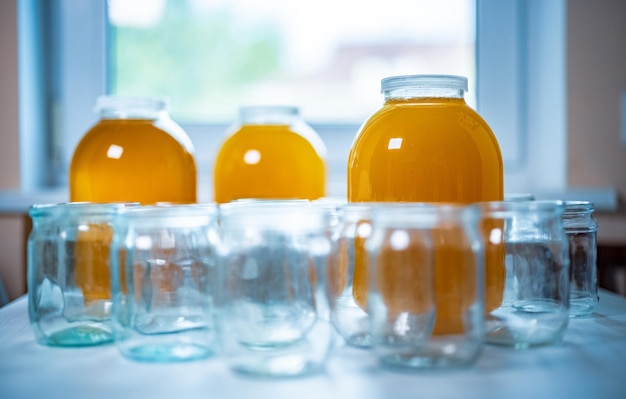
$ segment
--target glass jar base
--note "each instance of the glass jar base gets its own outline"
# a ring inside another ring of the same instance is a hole
[[[381,366],[390,370],[407,371],[416,370],[414,371],[424,370],[447,369],[461,368],[468,367],[475,362],[478,355],[477,353],[469,357],[461,356],[457,357],[442,353],[430,352],[432,353],[412,353],[392,354],[379,356]]]
[[[363,349],[367,349],[372,347],[373,341],[371,334],[364,332],[358,332],[344,338],[346,344],[352,347]]]
[[[263,357],[253,358],[247,357],[243,359],[235,359],[231,364],[231,369],[236,372],[241,374],[264,377],[293,377],[309,375],[319,372],[322,368],[322,364],[312,361],[301,355],[296,354],[271,357]]]
[[[564,331],[547,330],[539,332],[536,331],[531,334],[513,330],[506,327],[502,327],[494,330],[488,331],[485,337],[485,343],[492,345],[510,347],[516,349],[527,349],[535,347],[546,346],[560,343],[562,340]]]
[[[111,343],[113,340],[113,336],[111,332],[104,328],[96,326],[86,326],[76,326],[61,330],[47,336],[42,339],[42,343],[51,346],[77,347],[84,346],[91,346]]]
[[[175,362],[199,360],[209,357],[213,354],[213,350],[205,346],[191,343],[173,343],[169,344],[146,344],[129,347],[122,350],[122,354],[126,357],[133,360],[144,362],[166,363]]]
[[[594,298],[586,297],[575,298],[570,298],[569,309],[569,314],[570,318],[588,317],[592,315],[592,314],[595,309],[597,302]]]

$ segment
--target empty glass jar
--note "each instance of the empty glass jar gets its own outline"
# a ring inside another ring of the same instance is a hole
[[[478,213],[476,209],[459,206],[444,205],[404,204],[380,204],[373,209],[371,221],[372,233],[366,244],[369,260],[368,265],[369,271],[367,305],[370,320],[373,347],[382,364],[393,368],[412,369],[445,368],[467,366],[475,362],[482,348],[484,321],[484,286],[483,249],[478,233]]]
[[[111,288],[109,252],[113,233],[112,221],[116,213],[122,209],[136,204],[111,203],[107,204],[91,203],[68,203],[64,204],[40,205],[31,206],[30,213],[34,227],[28,239],[28,278],[29,316],[38,342],[49,345],[62,346],[85,346],[111,342],[113,338],[111,323]]]
[[[488,343],[510,346],[521,349],[541,345],[553,344],[561,341],[567,329],[569,317],[569,266],[568,239],[564,232],[562,220],[563,204],[559,201],[506,201],[477,204],[482,213],[481,230],[485,242],[486,262],[505,263],[505,285],[503,298],[499,307],[489,310],[486,321],[486,339]]]
[[[116,343],[122,355],[133,360],[153,362],[171,362],[201,359],[213,355],[217,349],[217,332],[214,306],[216,286],[217,209],[214,204],[139,207],[122,212],[115,219],[115,232],[111,252],[113,300],[113,323]]]
[[[347,344],[355,347],[366,348],[370,347],[372,343],[370,328],[369,315],[366,310],[368,270],[367,266],[368,256],[364,244],[371,233],[371,225],[370,220],[373,203],[350,203],[339,206],[337,214],[338,218],[338,224],[333,235],[333,239],[336,243],[337,253],[329,269],[329,291],[331,299],[331,316],[332,322],[338,332],[344,339]]]
[[[570,316],[575,317],[589,316],[593,313],[598,301],[597,270],[597,237],[598,224],[594,216],[594,204],[588,201],[565,201],[563,216],[563,225],[569,241],[570,267]]]
[[[329,319],[329,308],[325,282],[327,265],[332,252],[330,232],[330,217],[328,211],[307,201],[243,201],[221,205],[220,224],[220,286],[222,290],[220,297],[220,325],[223,333],[224,355],[231,368],[240,373],[267,376],[293,376],[322,371],[330,349],[334,332]]]

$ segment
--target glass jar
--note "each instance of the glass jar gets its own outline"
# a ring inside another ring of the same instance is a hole
[[[597,237],[598,223],[594,216],[594,203],[587,201],[566,201],[564,205],[563,220],[563,226],[567,235],[569,243],[570,267],[570,316],[575,317],[588,316],[592,314],[598,302],[597,271]]]
[[[28,241],[28,276],[29,316],[38,342],[49,345],[62,346],[81,346],[102,344],[113,340],[110,318],[111,304],[111,289],[109,251],[113,233],[112,221],[116,212],[123,208],[138,205],[137,203],[66,203],[53,205],[37,205],[30,208],[30,215],[33,221],[33,228]]]
[[[464,93],[467,89],[467,79],[463,77],[440,75],[391,76],[382,80],[381,87],[385,100],[383,106],[368,119],[357,134],[349,154],[348,165],[348,201],[354,202],[373,201],[394,201],[468,203],[503,199],[503,163],[498,143],[495,136],[487,124],[464,100]]]
[[[197,192],[197,174],[193,144],[185,131],[169,117],[167,100],[163,98],[102,96],[97,99],[96,111],[100,113],[100,119],[82,138],[74,152],[70,167],[69,179],[70,201],[108,202],[129,201],[139,202],[143,204],[154,204],[159,202],[182,203],[195,203]]]
[[[483,247],[478,234],[479,213],[476,209],[464,206],[394,203],[373,206],[371,213],[371,234],[365,244],[369,258],[369,277],[367,301],[374,350],[384,365],[403,368],[443,368],[469,365],[476,360],[482,347],[484,319]]]
[[[303,200],[251,200],[234,202],[220,206],[220,286],[223,290],[220,296],[219,317],[224,356],[232,369],[240,373],[267,376],[292,376],[316,373],[323,369],[331,348],[334,332],[331,324],[326,282],[326,275],[329,259],[333,257],[333,247],[330,235],[330,211]]]
[[[217,330],[214,318],[217,258],[216,252],[217,238],[217,208],[215,204],[209,204],[146,206],[133,208],[117,214],[114,223],[114,234],[111,246],[111,273],[112,279],[114,336],[117,347],[122,355],[133,360],[148,362],[170,362],[195,360],[212,356],[217,350]]]
[[[313,200],[326,196],[326,147],[319,136],[301,117],[298,108],[285,106],[252,106],[240,108],[240,119],[232,128],[217,153],[213,173],[213,185],[215,202],[222,203],[246,198],[265,199],[304,199]]]
[[[370,218],[372,209],[377,204],[353,203],[338,206],[338,223],[333,233],[333,237],[337,250],[336,259],[332,259],[329,269],[329,292],[331,300],[331,320],[337,331],[343,338],[348,345],[361,348],[371,347],[371,338],[369,320],[369,316],[366,310],[367,296],[367,291],[360,291],[367,288],[367,254],[364,244],[371,232]]]
[[[55,326],[63,308],[63,298],[60,280],[57,272],[59,237],[59,221],[63,212],[63,206],[59,204],[35,204],[29,208],[29,213],[32,223],[32,228],[27,240],[27,275],[29,314],[29,318],[37,343],[48,344],[56,341],[48,339],[63,328]]]
[[[381,90],[384,95],[384,105],[364,123],[356,137],[349,152],[347,178],[347,196],[349,202],[387,202],[392,201],[467,204],[484,201],[503,201],[503,164],[500,149],[495,136],[487,124],[464,100],[464,94],[467,89],[466,77],[439,75],[414,75],[384,78],[381,83]],[[504,288],[504,259],[499,257],[487,262],[485,271],[488,284],[486,302],[487,309],[493,309],[499,306]],[[457,275],[451,275],[450,279],[459,279]]]
[[[563,203],[559,201],[502,201],[477,204],[481,212],[481,231],[485,245],[486,254],[504,247],[504,257],[506,261],[505,288],[502,303],[499,307],[490,311],[486,319],[486,342],[494,344],[514,347],[520,349],[561,342],[567,328],[569,319],[569,268],[568,241],[562,225]]]

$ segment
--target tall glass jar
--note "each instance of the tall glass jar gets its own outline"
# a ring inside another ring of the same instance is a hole
[[[134,201],[144,204],[153,204],[159,202],[184,203],[195,203],[197,199],[197,174],[193,145],[186,132],[169,117],[167,100],[163,98],[102,96],[97,99],[96,111],[100,113],[100,119],[83,137],[74,151],[69,176],[70,200],[97,202]]]
[[[252,106],[240,108],[240,119],[232,128],[220,148],[216,157],[213,173],[214,200],[219,203],[224,203],[234,200],[247,198],[264,199],[303,199],[314,200],[326,196],[326,148],[321,138],[301,117],[298,108],[286,106]]]
[[[364,124],[356,136],[349,154],[347,172],[347,194],[349,202],[425,202],[467,204],[485,201],[499,201],[503,199],[503,163],[498,141],[488,125],[465,101],[464,94],[467,90],[467,81],[465,77],[442,75],[411,75],[389,77],[382,80],[380,89],[384,95],[384,104]],[[488,254],[486,268],[486,309],[493,309],[499,307],[504,287],[504,249]],[[452,273],[448,278],[458,281],[462,276]]]
[[[588,316],[592,314],[598,302],[597,271],[597,237],[598,224],[593,214],[595,209],[594,204],[588,201],[566,201],[564,205],[563,224],[569,243],[570,267],[570,316],[575,317]]]

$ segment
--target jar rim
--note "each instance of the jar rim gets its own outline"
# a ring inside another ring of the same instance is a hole
[[[408,88],[418,88],[429,89],[436,88],[460,90],[467,92],[468,90],[468,80],[465,76],[451,75],[419,74],[421,75],[404,75],[387,77],[381,80],[381,93],[397,89]]]
[[[564,202],[560,200],[540,200],[518,201],[506,201],[495,201],[479,202],[472,205],[480,209],[483,214],[496,214],[512,212],[528,212],[532,213],[539,212],[557,212],[562,215],[564,208]]]
[[[592,212],[595,210],[594,203],[590,201],[573,200],[564,201],[564,213],[577,212]]]

